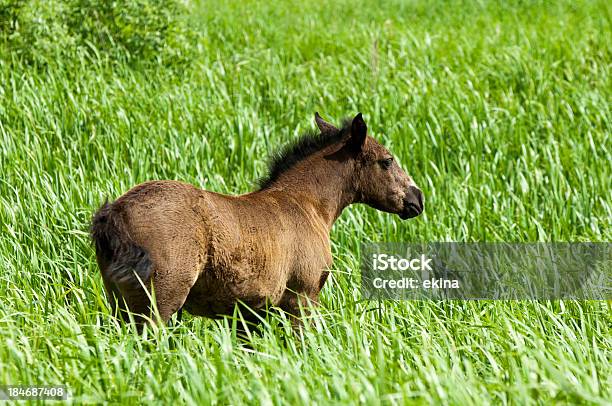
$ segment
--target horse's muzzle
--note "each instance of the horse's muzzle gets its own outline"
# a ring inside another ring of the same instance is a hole
[[[422,213],[424,208],[423,199],[423,195],[421,190],[415,186],[410,186],[404,198],[404,206],[403,210],[400,214],[400,219],[406,219],[415,217]]]

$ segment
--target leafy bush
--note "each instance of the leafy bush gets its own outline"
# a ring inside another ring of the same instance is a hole
[[[194,35],[186,23],[187,10],[185,5],[177,0],[142,0],[124,1],[88,0],[0,0],[0,44],[2,48],[1,58],[15,58],[29,63],[46,64],[84,54],[95,59],[127,60],[134,61],[156,61],[183,60]]]
[[[9,36],[14,33],[16,28],[19,14],[25,3],[25,0],[0,0],[0,32],[4,36]]]

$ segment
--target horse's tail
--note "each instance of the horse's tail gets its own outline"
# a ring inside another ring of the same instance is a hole
[[[130,235],[122,213],[114,208],[112,204],[105,202],[93,217],[91,227],[91,237],[94,243],[97,257],[103,279],[113,284],[128,303],[131,296],[137,293],[142,293],[144,284],[148,283],[151,277],[152,265],[149,254],[145,249],[134,242]]]

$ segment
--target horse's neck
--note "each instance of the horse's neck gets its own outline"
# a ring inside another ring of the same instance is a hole
[[[321,161],[304,168],[297,168],[284,176],[277,187],[289,196],[304,205],[310,205],[326,227],[329,232],[344,208],[354,202],[355,196],[348,176],[349,170],[343,162]]]

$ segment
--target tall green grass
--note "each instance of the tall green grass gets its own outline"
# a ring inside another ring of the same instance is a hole
[[[196,40],[181,57],[152,58],[145,65],[83,51],[38,63],[3,50],[0,71],[0,384],[66,384],[75,403],[87,402],[282,403],[446,403],[453,404],[608,403],[611,398],[611,315],[607,302],[362,302],[359,293],[359,244],[364,241],[609,241],[612,234],[610,111],[612,47],[609,2],[441,2],[380,0],[300,3],[190,2],[186,23]],[[152,179],[179,179],[214,191],[236,194],[250,191],[266,169],[266,156],[313,125],[314,110],[334,122],[361,110],[372,133],[388,147],[426,193],[424,216],[409,222],[358,205],[345,210],[332,234],[334,262],[331,279],[323,290],[323,305],[301,337],[295,337],[283,316],[271,316],[261,334],[252,337],[250,348],[239,344],[229,319],[217,321],[188,317],[174,327],[150,330],[144,338],[111,317],[87,233],[90,216],[105,198],[115,198],[137,183]]]

